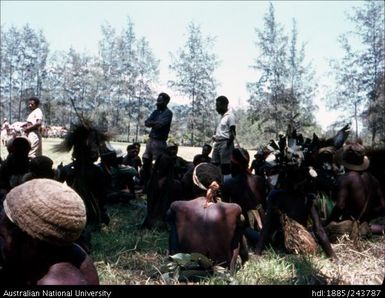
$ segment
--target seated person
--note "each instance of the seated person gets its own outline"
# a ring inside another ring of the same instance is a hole
[[[246,247],[242,241],[243,225],[240,206],[236,204],[219,202],[217,195],[220,188],[222,176],[219,168],[212,164],[204,163],[200,163],[195,169],[193,177],[194,181],[198,186],[206,191],[206,195],[189,201],[177,201],[172,203],[168,212],[167,219],[171,226],[169,238],[169,248],[170,254],[181,253],[200,253],[211,259],[216,264],[223,265],[229,267],[232,273],[235,273],[237,256],[240,255],[243,262],[247,261],[248,255]]]
[[[122,164],[134,167],[139,174],[139,172],[142,166],[142,162],[140,157],[139,156],[139,150],[137,145],[134,145],[137,144],[139,144],[137,143],[129,145],[126,148],[126,155],[124,156]]]
[[[365,148],[359,143],[344,145],[342,152],[337,158],[344,167],[346,172],[337,178],[337,186],[333,196],[336,203],[329,217],[324,224],[327,225],[333,221],[337,222],[353,218],[362,222],[369,222],[374,219],[385,215],[385,199],[378,181],[373,175],[366,171],[369,165],[369,160],[365,154]],[[385,225],[371,224],[371,232],[382,234],[385,230]]]
[[[18,285],[22,286],[41,285],[98,285],[99,281],[96,269],[91,259],[82,248],[74,243],[79,237],[86,224],[86,210],[83,201],[79,195],[69,187],[50,179],[36,179],[26,182],[16,187],[8,193],[4,202],[4,208],[0,213],[0,279],[3,285]]]
[[[193,160],[193,164],[189,166],[187,170],[184,174],[181,180],[183,186],[185,199],[188,200],[204,195],[204,191],[198,187],[194,184],[192,179],[194,168],[199,164],[204,162],[207,163],[211,163],[211,159],[209,156],[213,147],[208,144],[204,144],[202,148],[202,154],[195,155],[195,156]]]
[[[30,159],[28,156],[31,146],[29,140],[25,137],[16,137],[9,140],[7,145],[7,149],[9,153],[2,165],[0,169],[0,201],[4,198],[5,194],[11,190],[14,187],[22,183],[23,176],[28,172],[29,168],[29,163]]]
[[[194,166],[198,165],[198,164],[203,162],[210,163],[211,163],[211,159],[209,156],[212,150],[212,146],[208,144],[204,144],[202,148],[202,153],[200,154],[195,155],[193,161]]]
[[[166,153],[160,155],[155,162],[151,177],[148,184],[147,201],[147,212],[145,220],[142,224],[142,228],[151,228],[155,227],[160,228],[166,228],[166,214],[172,202],[173,202],[182,197],[183,190],[180,181],[174,178],[174,168],[175,158]]]
[[[53,165],[53,161],[49,157],[42,155],[31,159],[30,164],[30,168],[29,172],[24,175],[23,178],[23,182],[34,179],[39,178],[55,179],[55,172],[52,167]]]
[[[255,245],[258,240],[258,233],[256,232],[261,230],[264,216],[265,196],[265,186],[264,181],[261,177],[250,174],[248,169],[249,161],[249,155],[246,149],[240,148],[236,148],[232,150],[231,163],[231,173],[232,177],[223,183],[221,191],[223,201],[237,204],[241,207],[243,215],[245,219],[245,235],[248,240]]]
[[[123,157],[120,149],[116,149],[110,148],[113,150],[107,150],[101,153],[101,162],[99,165],[102,169],[105,177],[105,181],[107,196],[107,203],[127,202],[128,201],[135,198],[135,193],[133,176],[137,175],[136,169],[130,166],[125,166],[121,165]]]
[[[178,144],[173,143],[169,145],[168,144],[166,151],[166,152],[170,157],[174,158],[174,178],[180,181],[189,168],[191,164],[192,163],[185,160],[181,157],[177,155],[178,153]]]
[[[259,176],[264,177],[264,171],[265,161],[264,154],[262,150],[258,150],[256,154],[254,155],[254,159],[251,164],[250,168],[250,172],[253,173],[254,171],[254,174]]]
[[[262,251],[269,242],[276,248],[283,248],[292,252],[292,247],[289,248],[287,244],[289,239],[284,236],[285,231],[284,223],[288,217],[291,222],[295,221],[297,225],[305,231],[303,234],[295,233],[290,235],[296,239],[290,243],[298,243],[302,247],[297,247],[297,251],[314,253],[316,248],[316,243],[311,234],[307,233],[307,225],[310,218],[313,224],[313,231],[325,253],[329,258],[338,259],[331,246],[328,238],[323,228],[318,214],[314,204],[315,195],[308,192],[309,181],[311,181],[311,177],[309,173],[309,168],[303,166],[286,164],[280,167],[278,181],[276,185],[276,189],[272,190],[267,200],[267,209],[262,231],[256,247],[256,254],[261,255]],[[294,225],[294,230],[299,230]]]

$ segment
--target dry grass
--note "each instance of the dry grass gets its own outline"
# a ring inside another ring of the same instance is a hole
[[[337,263],[333,264],[324,263],[321,269],[322,273],[330,278],[330,282],[338,284],[350,284],[375,285],[382,284],[385,274],[385,236],[381,236],[373,237],[371,240],[359,241],[355,243],[346,236],[341,238],[338,243],[333,245],[333,247],[340,259]]]

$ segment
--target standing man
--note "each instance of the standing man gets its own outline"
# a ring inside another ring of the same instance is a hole
[[[34,158],[42,155],[42,139],[41,135],[40,130],[42,123],[43,117],[43,113],[39,107],[40,101],[37,97],[31,97],[28,101],[28,106],[31,111],[27,119],[27,123],[24,127],[24,132],[26,133],[31,144],[31,149],[29,153],[29,158]]]
[[[170,96],[165,93],[159,93],[156,104],[157,109],[153,111],[149,117],[145,122],[145,126],[151,128],[151,129],[144,153],[142,157],[143,163],[143,174],[144,192],[146,192],[147,188],[146,184],[150,177],[151,173],[152,161],[157,159],[162,153],[166,151],[167,147],[167,140],[171,125],[172,118],[173,114],[172,111],[167,108],[167,104],[168,104],[170,100]]]
[[[229,110],[228,107],[229,102],[226,96],[219,96],[216,100],[216,110],[222,117],[217,127],[215,135],[213,136],[214,146],[212,157],[212,163],[221,166],[222,174],[225,180],[231,177],[230,172],[231,154],[234,147],[234,143],[233,143],[236,133],[235,117],[232,111]]]

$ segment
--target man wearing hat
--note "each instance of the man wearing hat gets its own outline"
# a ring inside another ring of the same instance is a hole
[[[7,195],[3,204],[4,208],[0,213],[0,278],[2,285],[98,285],[99,281],[96,269],[91,259],[82,248],[74,243],[79,237],[86,224],[86,210],[82,199],[77,193],[67,186],[51,179],[34,179],[12,189]]]
[[[335,205],[329,218],[324,224],[326,225],[333,221],[337,222],[353,218],[362,222],[368,222],[376,217],[385,215],[385,200],[377,179],[372,175],[366,171],[369,166],[369,160],[365,153],[365,149],[363,145],[359,143],[353,143],[344,146],[341,151],[337,154],[337,160],[345,169],[345,174],[339,177],[337,181],[337,187],[334,195]],[[372,231],[377,233],[377,228],[381,229],[381,227],[372,225]],[[385,228],[382,225],[382,230]]]

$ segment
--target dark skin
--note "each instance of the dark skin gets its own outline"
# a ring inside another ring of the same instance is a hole
[[[0,214],[0,249],[1,253],[0,262],[0,278],[2,284],[13,285],[98,285],[99,281],[96,269],[90,257],[77,244],[71,244],[64,246],[57,246],[31,237],[20,229],[8,219],[3,210]]]
[[[236,204],[217,202],[219,203],[209,203],[208,207],[204,208],[206,197],[200,197],[190,201],[177,201],[172,204],[168,212],[168,220],[171,225],[169,242],[170,254],[180,253],[188,253],[197,252],[205,255],[217,264],[221,264],[229,267],[231,272],[235,272],[236,259],[239,253],[243,262],[247,260],[248,256],[242,241],[242,236],[243,224],[241,218],[241,208]]]
[[[228,103],[216,100],[216,110],[222,117],[228,110]],[[230,147],[234,140],[236,135],[236,128],[233,124],[229,129],[230,130],[229,134],[229,138],[226,143],[227,147]],[[221,165],[222,173],[225,175],[230,174],[230,164],[223,164]]]
[[[319,216],[313,202],[314,200],[311,196],[288,190],[280,190],[272,192],[268,200],[267,211],[261,235],[257,245],[256,252],[257,255],[261,255],[265,246],[270,240],[270,238],[274,231],[281,229],[281,225],[279,220],[280,212],[284,212],[290,217],[305,227],[307,227],[307,223],[309,218],[312,220],[314,233],[324,251],[329,258],[337,260],[337,257],[331,246],[325,231],[322,226]]]
[[[219,101],[216,101],[216,110],[222,117],[228,110],[228,103],[223,102]],[[234,126],[230,126],[230,134],[229,139],[227,142],[227,146],[229,147],[233,142],[235,138],[236,134],[236,127]]]
[[[152,160],[147,158],[143,158],[143,169],[142,176],[145,187],[146,192],[147,192],[146,188],[146,184],[150,177],[151,173],[152,164]],[[166,109],[168,102],[164,95],[160,94],[159,95],[157,99],[156,104],[158,110],[163,111]],[[166,124],[161,121],[156,121],[147,119],[145,122],[145,126],[151,128],[161,128]]]
[[[29,132],[37,129],[41,127],[42,123],[41,120],[37,120],[37,122],[36,123],[32,125],[31,123],[27,123],[25,127],[23,127],[25,133],[29,133]],[[39,107],[38,106],[37,103],[33,100],[29,100],[28,103],[28,107],[29,107],[31,111],[32,111]]]
[[[246,172],[241,170],[237,165],[232,163],[231,165],[232,173],[233,177],[224,183],[222,187],[222,197],[223,201],[235,203],[239,205],[242,209],[242,213],[246,220],[246,226],[248,226],[248,217],[247,212],[250,210],[255,209],[259,206],[265,206],[265,186],[264,181],[261,177],[252,175]],[[264,212],[263,208],[259,208],[258,212],[262,222],[264,217]],[[263,227],[258,225],[260,230]]]
[[[334,195],[336,203],[328,220],[324,223],[325,225],[333,221],[337,221],[354,218],[358,219],[365,206],[365,202],[368,201],[368,203],[365,211],[360,219],[361,222],[369,221],[379,216],[383,216],[385,213],[385,200],[377,179],[369,173],[365,172],[360,172],[347,170],[347,171],[344,175],[340,176],[337,182],[337,189]],[[373,224],[372,229],[373,232],[377,232],[377,230],[382,228]]]
[[[163,111],[166,109],[168,103],[164,97],[165,96],[159,95],[157,99],[156,105],[158,110]],[[156,121],[145,120],[145,126],[148,127],[153,128],[151,127],[160,128],[161,126],[161,124]]]

